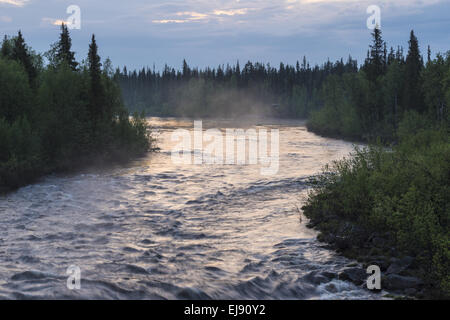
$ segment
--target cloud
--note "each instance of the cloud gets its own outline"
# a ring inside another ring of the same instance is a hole
[[[73,31],[74,43],[81,56],[85,56],[87,38],[94,32],[98,37],[102,47],[115,62],[139,65],[149,61],[162,64],[166,62],[178,63],[184,56],[201,65],[211,63],[232,61],[237,59],[270,60],[273,56],[273,61],[286,60],[305,54],[320,62],[325,59],[361,52],[364,58],[370,31],[366,27],[367,14],[366,10],[369,5],[376,4],[380,6],[383,31],[386,41],[394,46],[398,44],[405,45],[409,31],[414,28],[421,40],[429,42],[434,50],[448,50],[449,36],[447,31],[450,21],[445,15],[450,8],[450,0],[255,0],[135,0],[127,2],[116,0],[76,0],[82,11],[83,29]],[[37,50],[45,51],[57,35],[57,25],[70,18],[65,9],[73,1],[67,0],[24,1],[20,0],[0,0],[0,16],[7,16],[13,19],[11,23],[0,22],[0,33],[12,33],[19,29],[23,30],[30,42]],[[126,42],[124,48],[119,47]],[[148,56],[141,53],[149,52]]]
[[[232,9],[228,8],[222,9],[205,10],[204,12],[194,11],[180,11],[173,13],[169,14],[166,18],[151,21],[154,23],[183,23],[205,21],[203,22],[222,20],[223,17],[231,17],[241,15],[245,15],[252,9],[248,8],[236,8]]]
[[[0,21],[5,23],[9,23],[13,21],[13,20],[11,17],[7,16],[0,16]]]
[[[166,20],[162,19],[164,20],[153,20],[152,22],[157,24],[161,24],[176,23],[184,23],[189,22],[188,20],[172,19],[164,19]]]
[[[65,21],[61,19],[47,18],[42,18],[43,25],[44,24],[49,24],[59,26],[63,24],[64,24],[68,25],[70,23],[67,21]]]
[[[179,23],[196,22],[204,20],[206,20],[210,17],[206,14],[204,14],[196,12],[178,12],[174,15],[179,18],[173,19],[168,19],[154,20],[151,22],[156,23],[162,24],[173,23]]]
[[[229,16],[240,15],[244,15],[250,10],[247,8],[242,8],[244,9],[240,9],[222,10],[215,10],[214,9],[213,14],[218,16],[223,15]]]
[[[0,4],[7,4],[15,6],[22,7],[28,2],[30,1],[28,0],[0,0]]]
[[[195,12],[177,12],[176,15],[179,16],[188,16],[187,20],[193,20],[191,21],[207,19],[208,18],[208,14],[206,14]]]

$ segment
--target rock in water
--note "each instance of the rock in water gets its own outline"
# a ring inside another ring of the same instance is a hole
[[[366,271],[361,268],[357,267],[353,267],[355,268],[350,268],[346,269],[342,272],[339,275],[339,280],[350,281],[357,285],[361,285],[366,280],[368,276],[366,273]]]

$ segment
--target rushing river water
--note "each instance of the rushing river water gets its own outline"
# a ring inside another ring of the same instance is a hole
[[[319,137],[308,132],[302,122],[288,121],[265,121],[240,126],[259,128],[278,128],[280,132],[280,158],[278,175],[262,176],[258,165],[207,165],[173,164],[171,157],[172,148],[171,133],[178,128],[193,129],[193,121],[153,118],[149,120],[158,131],[158,145],[162,150],[130,163],[127,167],[93,168],[77,174],[52,176],[0,198],[0,299],[54,298],[59,299],[348,299],[376,299],[381,297],[347,282],[327,279],[323,274],[337,273],[352,262],[337,255],[316,240],[316,232],[307,228],[305,218],[301,219],[298,210],[308,193],[307,178],[319,172],[326,163],[346,156],[352,149],[351,143]],[[81,290],[68,290],[66,270],[71,264],[81,268]],[[205,121],[204,127],[235,128],[237,123]]]

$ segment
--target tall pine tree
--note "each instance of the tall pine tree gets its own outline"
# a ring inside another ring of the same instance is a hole
[[[100,57],[98,54],[98,47],[95,39],[95,35],[92,35],[91,45],[89,45],[88,60],[89,73],[91,82],[90,89],[90,105],[91,113],[95,121],[99,120],[103,114],[103,90],[101,74],[102,73],[101,66],[102,66]]]
[[[33,66],[32,58],[29,52],[24,39],[20,30],[19,29],[18,36],[14,40],[14,45],[12,49],[12,58],[17,61],[21,63],[24,67],[28,75],[29,81],[32,86],[37,75],[37,71],[34,65]]]
[[[67,26],[63,23],[61,26],[61,32],[59,41],[56,48],[56,57],[59,62],[65,62],[69,65],[72,70],[77,71],[78,64],[75,59],[75,53],[71,49],[72,44],[69,32]]]
[[[5,34],[0,51],[0,55],[3,57],[8,58],[10,58],[12,54],[12,49],[11,42]]]
[[[386,57],[387,53],[386,49],[385,44],[382,38],[382,32],[377,26],[372,33],[373,41],[371,45],[368,53],[368,57],[366,60],[365,68],[367,73],[368,78],[374,83],[378,78],[380,76],[384,74],[386,69]]]
[[[421,73],[423,68],[423,60],[421,56],[418,41],[412,29],[410,36],[408,53],[406,58],[405,71],[405,85],[403,97],[404,108],[409,109],[415,110],[419,112],[423,112],[426,108],[423,102],[423,98],[421,89],[422,87]]]

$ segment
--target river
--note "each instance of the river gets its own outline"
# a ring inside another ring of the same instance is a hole
[[[334,253],[316,240],[317,232],[306,227],[306,220],[298,211],[308,194],[307,178],[321,171],[325,164],[348,155],[352,148],[352,143],[320,137],[307,131],[302,121],[262,120],[258,122],[204,121],[204,128],[279,128],[280,153],[278,174],[270,176],[261,175],[260,165],[210,165],[176,164],[170,159],[173,147],[172,132],[178,128],[193,129],[193,120],[150,118],[150,122],[157,133],[158,146],[161,150],[123,166],[86,169],[76,174],[48,176],[37,183],[0,197],[0,299],[280,299],[380,299],[381,295],[372,293],[345,281],[325,279],[324,274],[336,274],[352,262]],[[81,289],[68,290],[66,269],[73,264],[81,270]]]

